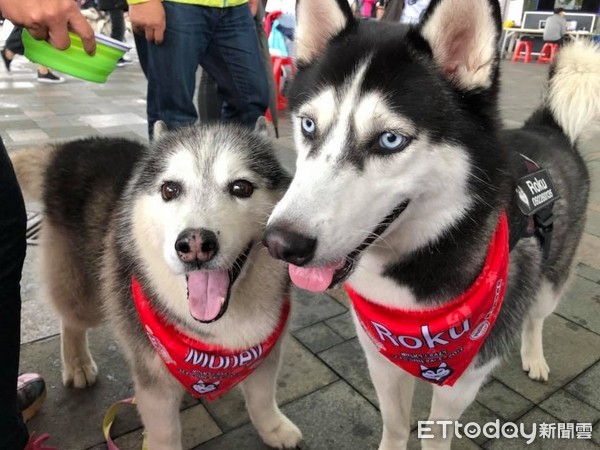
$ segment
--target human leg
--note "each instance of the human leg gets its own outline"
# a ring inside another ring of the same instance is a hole
[[[26,225],[26,215],[23,199],[9,157],[0,138],[0,311],[0,353],[2,360],[0,367],[0,448],[9,450],[16,449],[21,450],[27,441],[28,434],[21,417],[17,412],[17,397],[16,393],[20,344],[20,313],[21,307],[20,282],[26,247],[25,235]]]
[[[211,8],[195,5],[171,2],[163,2],[166,18],[166,27],[164,41],[161,45],[148,43],[148,65],[147,70],[148,82],[147,109],[150,128],[158,120],[164,121],[169,129],[177,128],[195,123],[198,117],[194,102],[194,95],[199,57],[203,54],[212,34],[212,16],[216,19],[215,12],[216,8]]]
[[[221,18],[214,31],[213,42],[208,48],[205,56],[201,61],[202,65],[218,83],[219,92],[224,101],[222,116],[224,120],[237,122],[253,127],[259,117],[264,115],[268,106],[269,95],[266,71],[261,58],[255,26],[248,5],[244,4],[236,7],[225,8],[221,13]]]
[[[111,21],[111,38],[118,40],[123,42],[125,37],[125,25],[124,14],[123,10],[119,8],[108,10]]]

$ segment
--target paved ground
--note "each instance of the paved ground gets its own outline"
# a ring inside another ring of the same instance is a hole
[[[600,296],[600,147],[597,140],[588,140],[583,150],[594,178],[588,218],[573,285],[555,314],[548,319],[545,329],[546,355],[552,371],[548,383],[531,382],[520,368],[517,349],[483,389],[462,420],[482,423],[495,420],[534,423],[582,422],[594,425],[594,440],[537,440],[531,449],[597,448],[600,443]],[[283,409],[303,430],[305,438],[301,449],[375,449],[382,431],[375,393],[367,375],[365,361],[356,339],[344,298],[295,292],[293,325],[279,382],[278,398]],[[15,61],[12,76],[0,70],[0,130],[9,149],[90,135],[121,135],[144,140],[146,135],[144,94],[145,81],[137,65],[117,69],[106,85],[97,85],[72,79],[61,85],[40,85],[35,80],[34,66],[23,59]],[[101,428],[102,417],[109,404],[132,394],[132,386],[126,365],[107,327],[102,327],[90,334],[91,347],[101,371],[98,384],[91,389],[79,391],[64,388],[60,382],[59,325],[56,317],[43,300],[35,267],[38,249],[30,245],[24,275],[22,370],[41,372],[47,379],[48,399],[40,414],[30,422],[30,429],[52,434],[51,443],[63,449],[105,449]],[[185,447],[197,449],[264,449],[248,420],[239,391],[234,391],[214,403],[198,403],[187,397],[182,408]],[[518,126],[538,102],[547,67],[506,62],[503,66],[502,116],[508,126]],[[115,426],[114,433],[122,449],[140,449],[141,425],[134,408],[124,409]],[[456,440],[454,448],[516,449],[529,447],[521,440],[489,440],[481,438]],[[419,385],[414,404],[414,420],[426,418],[431,393],[427,386]],[[284,119],[280,144],[282,158],[289,164],[294,159],[288,124]],[[411,448],[418,446],[414,435]]]

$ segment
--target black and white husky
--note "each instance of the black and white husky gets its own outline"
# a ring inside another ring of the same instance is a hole
[[[89,138],[11,155],[25,197],[43,199],[45,216],[41,239],[42,273],[48,293],[61,318],[63,382],[80,389],[95,383],[98,369],[89,351],[85,331],[106,318],[114,328],[133,375],[138,409],[146,430],[149,449],[181,450],[180,402],[185,389],[197,397],[215,398],[240,381],[251,419],[263,440],[272,447],[294,448],[301,438],[300,430],[281,413],[275,402],[275,389],[283,336],[289,309],[287,294],[289,282],[284,263],[271,258],[260,243],[266,219],[291,179],[275,159],[273,148],[266,134],[224,125],[186,129],[161,135],[149,150],[137,142],[114,138]]]
[[[301,0],[297,12],[298,72],[290,94],[298,168],[287,193],[273,210],[263,240],[273,256],[289,262],[292,281],[305,289],[323,290],[345,280],[354,308],[355,322],[381,406],[383,433],[380,449],[405,449],[410,432],[409,417],[415,377],[434,383],[430,420],[456,420],[473,400],[487,375],[498,365],[522,329],[522,365],[532,379],[546,380],[549,372],[542,349],[542,321],[554,310],[565,286],[584,224],[589,186],[587,169],[574,144],[582,132],[600,121],[600,52],[590,44],[562,48],[552,70],[546,98],[521,129],[502,131],[498,117],[499,63],[497,44],[500,31],[500,13],[498,0],[432,0],[420,26],[410,27],[354,20],[346,0]],[[449,448],[450,440],[424,442],[424,447]],[[530,192],[516,194],[517,183]]]

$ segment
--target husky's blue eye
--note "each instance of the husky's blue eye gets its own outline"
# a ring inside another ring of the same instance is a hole
[[[316,129],[316,125],[314,121],[311,119],[307,117],[303,117],[302,119],[301,117],[301,125],[303,134],[307,137],[313,137],[315,133]]]
[[[401,134],[390,132],[385,132],[380,135],[377,143],[377,147],[379,147],[379,150],[385,152],[393,152],[402,150],[410,142],[410,138]]]

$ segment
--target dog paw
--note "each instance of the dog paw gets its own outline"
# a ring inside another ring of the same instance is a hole
[[[528,376],[533,380],[542,381],[547,381],[550,370],[545,358],[544,359],[543,355],[536,357],[528,357],[522,356],[522,367],[524,371],[528,372]]]
[[[94,385],[97,379],[98,370],[95,362],[92,360],[85,364],[71,364],[69,365],[65,364],[63,370],[63,384],[66,386],[72,386],[78,389],[85,388]]]
[[[280,413],[279,421],[272,427],[268,430],[259,431],[260,436],[267,445],[274,448],[283,449],[287,449],[296,448],[302,439],[302,434],[299,428],[284,415]]]

